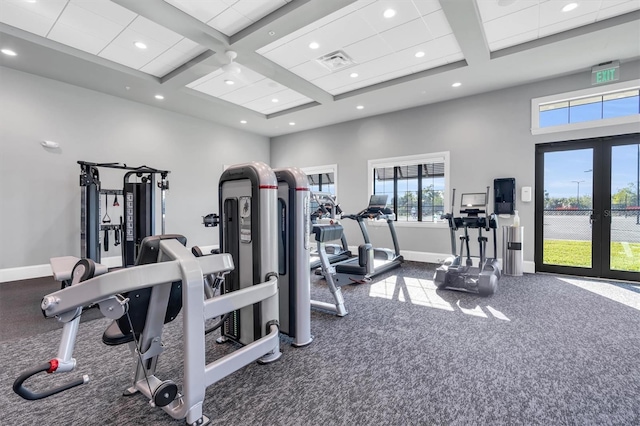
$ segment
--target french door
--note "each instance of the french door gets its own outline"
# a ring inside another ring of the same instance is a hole
[[[640,133],[611,137],[543,144],[536,146],[536,179],[535,262],[537,271],[628,280],[640,282]]]

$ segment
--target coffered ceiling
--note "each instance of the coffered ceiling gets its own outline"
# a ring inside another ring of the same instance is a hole
[[[264,135],[274,136],[581,71],[608,60],[630,61],[640,58],[640,0],[186,0],[0,0],[0,48],[16,52],[15,56],[0,55],[0,65],[5,66]]]

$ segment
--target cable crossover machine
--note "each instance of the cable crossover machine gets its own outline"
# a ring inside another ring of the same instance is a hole
[[[99,263],[101,259],[101,249],[109,251],[110,233],[114,233],[114,246],[122,245],[122,267],[134,265],[140,249],[140,245],[144,237],[155,235],[156,187],[160,190],[161,202],[161,233],[165,235],[165,215],[166,191],[170,188],[167,176],[171,171],[156,169],[148,166],[130,167],[125,164],[115,163],[97,163],[78,161],[81,169],[80,177],[81,197],[81,256]],[[101,187],[100,168],[125,170],[122,189],[106,189]],[[114,196],[112,206],[119,207],[118,195],[122,200],[122,214],[118,223],[114,223],[108,214],[109,200],[110,195]],[[156,174],[161,178],[155,186]],[[105,212],[101,212],[101,208],[104,203]],[[100,232],[103,232],[102,242],[100,238]],[[104,202],[100,199],[104,194]]]

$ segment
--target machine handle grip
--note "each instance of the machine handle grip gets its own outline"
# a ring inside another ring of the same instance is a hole
[[[90,380],[86,374],[83,378],[75,380],[52,389],[37,393],[30,390],[23,386],[24,382],[31,377],[41,372],[53,373],[57,368],[57,360],[53,360],[49,362],[25,371],[13,382],[13,391],[26,400],[39,400],[86,383]]]

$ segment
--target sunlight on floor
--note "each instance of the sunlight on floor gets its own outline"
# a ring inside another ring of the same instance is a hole
[[[405,277],[404,280],[406,286],[407,296],[410,302],[414,304],[452,311],[454,310],[453,306],[436,293],[436,287],[432,280],[421,279]]]
[[[640,293],[629,290],[612,283],[588,280],[584,280],[576,278],[562,278],[558,277],[559,280],[607,298],[640,311]]]
[[[463,314],[484,318],[489,318],[485,310],[493,317],[500,320],[511,321],[503,313],[492,307],[487,305],[483,306],[477,305],[473,308],[468,308],[461,306],[459,299],[453,304],[439,295],[433,280],[408,277],[400,278],[397,276],[390,276],[390,277],[370,285],[369,294],[370,297],[407,302],[417,305],[450,311],[460,310]]]

